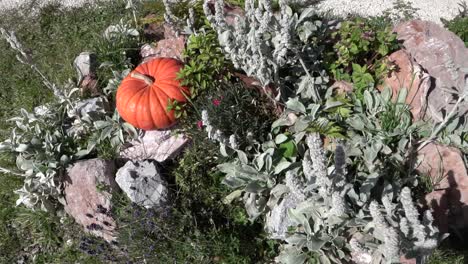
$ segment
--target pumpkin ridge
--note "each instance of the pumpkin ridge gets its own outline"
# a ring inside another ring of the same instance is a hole
[[[116,105],[121,105],[126,107],[127,101],[132,97],[139,91],[134,91],[130,88],[125,87],[117,91],[116,98]],[[130,98],[128,99],[119,99],[121,98]]]
[[[134,120],[136,120],[138,127],[142,128],[144,126],[141,126],[139,117],[138,119],[137,117],[141,116],[140,115],[139,111],[140,112],[141,100],[144,99],[144,95],[149,91],[147,89],[143,89],[142,88],[143,92],[138,99],[136,103],[137,108],[135,109],[137,110],[133,111],[134,115]]]
[[[160,61],[158,66],[155,70],[155,74],[153,75],[159,75],[163,73],[164,73],[170,69],[166,69],[168,64],[173,64],[174,62],[173,60],[166,58],[165,58],[161,61]]]
[[[163,58],[161,59],[157,59],[149,61],[148,64],[152,63],[151,64],[152,67],[149,67],[148,65],[148,71],[151,75],[155,76],[158,75],[159,69],[161,66],[161,60],[163,60]]]
[[[165,115],[167,119],[173,121],[170,123],[174,123],[175,119],[173,114],[170,114],[174,112],[174,110],[167,111],[167,107],[165,110],[164,108],[164,115]],[[173,98],[167,97],[165,101],[163,97],[165,95],[164,92],[163,94],[158,96],[159,101],[161,104],[162,105],[167,105],[169,102],[169,100],[173,100],[171,99]],[[158,90],[156,90],[156,94],[158,94]]]
[[[170,97],[161,89],[153,91],[156,93],[156,94],[161,106],[168,103],[167,101],[169,100],[166,100],[166,102],[161,102],[162,97],[158,95],[158,92],[162,92],[162,94],[163,94],[169,99],[173,100],[174,99]],[[168,112],[167,109],[168,108],[164,109],[163,110],[166,115],[166,117]]]
[[[150,71],[149,66],[149,62],[142,64],[135,69],[135,71],[136,71],[141,74],[145,75],[147,74],[151,74]]]
[[[167,96],[167,97],[171,99],[176,99],[171,97],[173,96],[168,96],[170,95],[165,92],[167,91],[163,91],[165,90],[161,88],[157,85],[153,85],[155,86],[151,88],[154,89],[154,90],[163,92],[163,94]]]
[[[164,118],[168,121],[170,121],[167,123],[171,123],[174,121],[172,120],[171,120],[170,116],[167,115],[167,110],[163,107],[164,103],[164,101],[162,104],[160,96],[158,95],[157,90],[153,90],[152,88],[152,93],[154,93],[157,103],[157,104],[159,107],[164,113]]]
[[[140,127],[146,129],[148,128],[148,118],[149,120],[150,124],[149,126],[150,128],[155,125],[154,124],[153,120],[152,120],[150,103],[149,98],[149,89],[147,89],[144,94],[141,98],[139,102],[140,107],[139,110],[139,117],[140,122],[144,122],[144,124],[140,123]],[[149,113],[149,119],[148,116],[148,115]]]
[[[163,58],[159,60],[151,60],[149,63],[153,64],[151,65],[153,66],[149,68],[149,70],[150,74],[154,76],[157,75],[158,75],[159,69],[160,71],[161,63],[162,61],[166,59]]]
[[[181,71],[182,65],[178,64],[174,64],[176,65],[171,66],[167,69],[166,70],[172,73],[170,74],[168,74],[159,78],[159,80],[177,80],[174,78],[177,78],[177,73]]]
[[[174,90],[173,92],[177,93],[177,92],[181,94],[183,96],[179,98],[176,97],[176,96],[168,94],[168,91],[165,90],[160,88],[158,84],[165,80],[161,80],[154,86],[157,86],[158,90],[160,90],[164,92],[169,98],[178,100],[179,101],[186,102],[187,100],[184,94],[186,95],[188,94],[186,90],[181,87],[184,87],[180,85],[180,81],[177,85],[173,83],[161,83],[168,86],[178,86],[175,88],[169,88]],[[168,81],[167,79],[166,81]]]
[[[159,121],[157,117],[155,117],[156,113],[155,111],[152,111],[155,106],[156,108],[156,105],[159,105],[159,100],[157,100],[157,96],[153,90],[151,88],[150,97],[150,101],[151,115],[152,121],[153,119],[153,124],[158,125]],[[159,108],[158,106],[157,108]]]
[[[138,89],[138,91],[137,91],[132,95],[131,96],[126,102],[125,104],[125,108],[127,108],[129,103],[130,103],[130,101],[142,91],[146,90],[144,89]],[[129,90],[128,88],[127,90]]]

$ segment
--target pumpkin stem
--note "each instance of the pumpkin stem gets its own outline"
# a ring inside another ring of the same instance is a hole
[[[148,86],[150,86],[154,83],[153,79],[152,79],[149,77],[143,74],[136,72],[132,72],[131,75],[131,77],[144,81]]]

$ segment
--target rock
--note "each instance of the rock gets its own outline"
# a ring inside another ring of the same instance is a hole
[[[353,84],[345,81],[335,81],[335,82],[330,88],[335,90],[337,93],[338,94],[350,93],[353,92],[354,88],[353,89]]]
[[[408,93],[406,100],[406,102],[411,108],[411,112],[414,120],[421,120],[425,116],[427,101],[427,96],[432,84],[431,78],[410,56],[405,50],[400,50],[391,54],[387,59],[396,66],[396,69],[388,76],[384,79],[384,85],[377,88],[382,91],[385,86],[391,88],[393,95],[393,99],[396,100],[398,93],[402,88],[406,88]]]
[[[75,59],[73,63],[74,66],[77,71],[78,77],[78,84],[80,84],[85,76],[87,76],[95,74],[97,66],[97,57],[94,53],[86,52],[81,52]]]
[[[164,38],[164,33],[165,31],[163,23],[157,22],[157,16],[154,14],[150,14],[141,19],[144,21],[150,21],[150,23],[145,23],[143,26],[143,33],[146,39],[149,39],[153,41],[158,41]]]
[[[468,173],[464,162],[463,155],[458,149],[451,147],[431,143],[420,150],[417,157],[421,162],[417,168],[418,172],[429,177],[431,179],[434,191],[426,195],[425,199],[428,206],[433,212],[435,221],[441,232],[448,232],[448,226],[459,228],[468,226]]]
[[[453,106],[451,103],[455,100],[451,94],[447,93],[444,89],[453,89],[459,93],[465,88],[465,79],[468,74],[468,50],[461,39],[453,33],[432,22],[418,20],[414,20],[397,25],[394,30],[397,34],[398,39],[403,41],[403,45],[406,50],[417,63],[422,66],[435,81],[431,91],[429,91],[427,102],[427,114],[433,119],[438,122],[442,121],[444,112],[450,111]],[[468,108],[467,103],[459,109],[462,114],[467,112]]]
[[[143,131],[144,134],[137,139],[129,143],[129,146],[122,150],[120,154],[120,158],[130,159],[136,161],[140,161],[149,159],[158,161],[159,162],[163,162],[169,159],[173,159],[188,143],[189,139],[183,135],[172,135],[172,130],[168,129],[164,130]]]
[[[151,59],[156,58],[157,50],[156,52],[156,47],[155,47],[151,44],[144,44],[140,49],[140,55],[143,60],[143,63]]]
[[[156,165],[152,162],[147,161],[139,162],[128,161],[123,167],[118,170],[116,177],[116,182],[127,195],[130,199],[133,202],[148,209],[153,207],[158,211],[164,211],[168,204],[168,187],[166,180],[162,178],[156,167]]]
[[[111,211],[111,192],[117,188],[114,178],[115,166],[113,161],[107,161],[99,159],[92,159],[77,162],[67,168],[67,176],[64,183],[65,205],[65,210],[76,222],[84,227],[86,231],[102,238],[109,242],[116,241],[116,224],[110,213]]]
[[[164,38],[158,42],[156,47],[150,44],[144,44],[141,49],[140,54],[143,59],[143,62],[146,62],[152,59],[160,57],[167,57],[182,60],[182,53],[185,47],[186,37],[183,35],[179,35],[175,29],[165,23],[164,28]]]
[[[94,53],[86,52],[81,52],[75,59],[73,64],[77,72],[78,76],[78,80],[77,84],[81,89],[81,94],[83,95],[88,94],[92,96],[97,96],[101,94],[98,88],[98,84],[96,75],[97,63],[97,57]]]
[[[98,96],[102,94],[98,86],[98,81],[95,75],[89,75],[84,77],[80,85],[79,85],[81,89],[81,95],[84,96],[89,96],[93,97]]]
[[[226,3],[224,7],[224,11],[226,24],[233,26],[235,26],[234,25],[236,21],[235,17],[244,17],[245,15],[245,13],[243,9],[237,6],[230,5]]]

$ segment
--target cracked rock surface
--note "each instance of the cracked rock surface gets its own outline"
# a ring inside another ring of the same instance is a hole
[[[164,211],[168,202],[168,193],[167,182],[160,174],[154,162],[148,161],[138,162],[128,161],[123,167],[118,170],[116,177],[116,182],[127,195],[131,201],[146,208],[153,208],[159,211]]]

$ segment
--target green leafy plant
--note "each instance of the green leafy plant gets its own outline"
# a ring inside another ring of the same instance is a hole
[[[227,71],[225,59],[217,40],[217,35],[207,23],[197,34],[193,34],[189,37],[187,46],[182,55],[187,62],[183,69],[178,73],[178,78],[182,80],[182,85],[186,85],[190,88],[191,98],[195,97],[199,94],[213,89],[219,85],[219,80],[229,78]]]
[[[459,10],[459,14],[451,20],[450,21],[441,18],[441,20],[446,28],[453,32],[458,36],[464,41],[466,47],[468,47],[468,4],[465,2],[460,2],[459,4],[460,8]]]
[[[352,66],[352,76],[351,76],[353,84],[356,89],[356,93],[358,97],[362,99],[365,90],[369,90],[373,88],[375,84],[375,81],[372,75],[368,70],[367,65],[361,66],[357,64],[353,63]]]
[[[389,26],[382,29],[367,20],[361,18],[357,18],[353,20],[342,22],[340,28],[332,36],[337,39],[334,49],[333,55],[329,58],[329,70],[337,80],[344,80],[353,83],[356,87],[356,92],[361,99],[364,90],[371,88],[380,83],[382,79],[392,68],[386,59],[387,54],[388,55],[399,47],[396,37]],[[336,51],[336,59],[334,59],[334,55]]]

